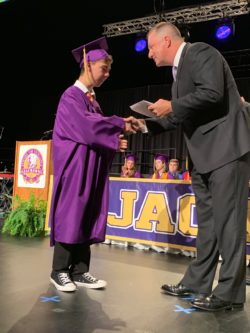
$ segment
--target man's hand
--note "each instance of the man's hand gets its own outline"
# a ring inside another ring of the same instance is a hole
[[[154,113],[157,117],[161,118],[168,115],[172,112],[172,108],[171,101],[162,99],[159,99],[159,100],[149,106],[148,109]]]
[[[126,135],[133,134],[137,133],[136,132],[135,128],[133,126],[133,121],[135,118],[131,116],[132,117],[124,118],[122,119],[125,121],[125,125],[124,132]]]
[[[147,130],[146,123],[144,119],[136,119],[136,117],[134,123],[133,121],[133,126],[136,130],[137,131],[142,131],[140,132],[145,133]]]
[[[128,134],[135,133],[139,131],[145,132],[145,120],[143,119],[138,119],[131,116],[127,118],[124,118],[125,124],[125,133]]]
[[[124,140],[124,135],[119,135],[119,151],[121,152],[125,152],[125,151],[128,147],[128,142],[125,138]]]

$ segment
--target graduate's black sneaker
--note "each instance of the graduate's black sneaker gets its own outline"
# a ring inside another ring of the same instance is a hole
[[[72,281],[70,277],[69,273],[65,272],[52,272],[50,279],[51,282],[59,291],[72,292],[76,290],[76,286]]]
[[[81,275],[77,276],[73,276],[73,280],[76,285],[78,286],[82,286],[88,288],[95,289],[99,289],[104,288],[107,286],[107,282],[103,280],[99,280],[91,275],[89,272],[86,272]]]

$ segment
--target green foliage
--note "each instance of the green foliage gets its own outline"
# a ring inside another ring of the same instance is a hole
[[[19,196],[13,197],[13,210],[6,215],[4,220],[4,224],[2,229],[2,233],[11,235],[12,236],[16,236],[33,237],[40,236],[44,234],[44,227],[46,215],[46,208],[47,204],[46,201],[35,198],[34,194],[32,192],[28,200],[21,200]]]

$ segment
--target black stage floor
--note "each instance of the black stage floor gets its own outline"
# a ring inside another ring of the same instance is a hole
[[[247,302],[243,311],[236,311],[209,313],[198,311],[193,311],[187,300],[168,296],[162,293],[160,287],[164,283],[175,283],[179,281],[191,259],[183,256],[141,251],[133,248],[123,248],[102,244],[92,246],[92,257],[91,272],[98,277],[109,281],[106,290],[94,290],[80,289],[73,293],[65,293],[59,292],[50,284],[49,279],[53,249],[49,247],[49,239],[21,239],[0,236],[0,286],[1,290],[0,307],[0,333],[95,333],[110,332],[147,333],[165,333],[169,332],[178,333],[213,333],[218,332],[233,333],[237,332],[244,333],[250,333],[250,287],[247,287]]]

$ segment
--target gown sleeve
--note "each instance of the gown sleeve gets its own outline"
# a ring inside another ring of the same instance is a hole
[[[94,149],[108,149],[115,150],[118,148],[119,140],[119,136],[124,128],[124,120],[117,116],[106,117],[99,113],[90,112],[89,102],[78,91],[77,93],[72,89],[65,92],[62,96],[58,107],[53,135],[56,136],[62,140],[68,140],[85,145],[87,145]]]

